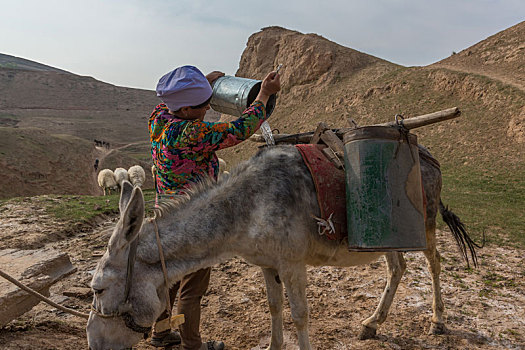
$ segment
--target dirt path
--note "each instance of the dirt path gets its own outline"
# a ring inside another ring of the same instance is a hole
[[[378,302],[386,278],[384,260],[369,265],[350,268],[320,267],[308,269],[309,284],[307,292],[310,308],[310,338],[316,349],[525,349],[525,251],[505,246],[489,246],[480,251],[480,267],[474,271],[465,269],[450,234],[444,230],[438,234],[439,248],[443,256],[441,282],[446,311],[445,317],[450,333],[442,336],[428,335],[431,313],[431,284],[424,257],[419,253],[407,253],[407,268],[386,322],[378,329],[378,338],[361,342],[356,339],[362,320],[371,315]],[[205,339],[224,339],[229,349],[262,350],[268,345],[270,333],[269,318],[263,278],[259,268],[247,264],[238,258],[213,267],[210,287],[203,301],[202,333]],[[62,350],[87,348],[85,336],[85,321],[40,303],[31,311],[0,330],[0,349],[57,349]],[[67,252],[78,271],[53,286],[51,290],[52,300],[87,313],[91,297],[67,297],[62,294],[73,287],[87,287],[99,258],[92,253],[104,249],[116,219],[104,219],[94,229],[47,243],[53,247]],[[29,199],[24,203],[3,205],[0,209],[0,247],[35,248],[42,245],[42,232],[54,233],[67,228],[67,224],[58,222],[45,214],[36,200]],[[284,310],[285,350],[297,349],[295,332],[287,303]],[[155,350],[143,340],[135,349],[141,350]]]
[[[148,143],[149,142],[141,141],[137,141],[139,142],[135,142],[127,144],[114,148],[112,148],[108,150],[106,148],[102,147],[96,147],[100,152],[101,150],[101,155],[99,158],[99,162],[102,163],[102,162],[107,156],[111,155],[114,151],[118,150],[122,150],[129,147],[140,144]]]
[[[505,84],[510,85],[519,89],[525,92],[525,87],[522,80],[518,77],[509,77],[487,67],[481,67],[478,69],[471,65],[465,66],[454,64],[436,63],[429,66],[431,68],[443,68],[448,69],[454,71],[472,74],[481,75],[494,80],[499,81]]]

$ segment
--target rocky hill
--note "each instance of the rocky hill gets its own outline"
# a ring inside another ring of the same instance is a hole
[[[525,147],[525,90],[520,84],[524,78],[525,55],[519,54],[523,49],[522,39],[525,26],[523,22],[433,65],[422,67],[402,67],[363,53],[341,46],[315,34],[305,34],[277,27],[265,28],[249,37],[236,75],[260,79],[280,62],[284,64],[281,81],[283,87],[278,99],[277,106],[270,120],[271,126],[283,133],[295,133],[313,130],[321,120],[334,127],[346,127],[350,117],[360,125],[366,125],[393,120],[395,113],[410,117],[458,106],[463,112],[459,119],[415,130],[422,143],[429,146],[445,167],[470,167],[477,171],[503,166],[522,172]],[[251,155],[257,146],[246,142],[235,149],[221,151],[222,156],[231,161]],[[495,73],[484,75],[486,69],[476,64],[482,61]],[[500,59],[508,64],[499,66]]]
[[[45,194],[71,194],[94,195],[103,194],[96,181],[97,173],[94,168],[94,160],[98,158],[100,162],[99,170],[105,168],[113,169],[120,167],[128,168],[133,165],[138,164],[144,167],[148,175],[150,164],[145,157],[133,157],[130,153],[118,148],[108,149],[101,147],[95,147],[92,141],[66,134],[52,134],[40,128],[22,128],[0,127],[0,198],[7,198],[19,196],[31,196]],[[153,188],[153,182],[151,176],[147,176],[145,188]]]
[[[239,68],[236,75],[243,77],[261,79],[279,64],[283,64],[281,75],[283,86],[279,103],[282,106],[294,100],[303,99],[313,94],[321,93],[329,86],[337,85],[340,81],[346,78],[359,76],[363,79],[361,83],[366,84],[374,78],[399,67],[399,66],[383,60],[337,44],[315,34],[304,34],[278,27],[268,27],[250,37],[241,58]]]

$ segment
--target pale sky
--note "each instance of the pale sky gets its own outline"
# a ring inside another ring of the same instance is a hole
[[[154,90],[158,79],[164,74],[178,66],[189,64],[199,67],[205,74],[216,69],[231,75],[235,74],[242,53],[250,35],[265,27],[275,25],[305,33],[315,33],[339,44],[406,66],[422,66],[441,60],[525,19],[525,0],[305,0],[275,1],[225,0],[221,1],[183,0],[0,0],[0,53],[16,56],[45,64],[116,85]]]

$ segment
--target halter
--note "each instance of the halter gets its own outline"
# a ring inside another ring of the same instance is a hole
[[[147,327],[138,325],[133,319],[132,310],[132,306],[129,300],[129,296],[132,285],[132,279],[138,243],[138,235],[130,244],[127,263],[126,282],[124,296],[125,294],[125,299],[123,303],[119,304],[117,311],[109,314],[105,314],[101,311],[97,309],[94,301],[91,306],[91,311],[101,318],[115,318],[120,317],[128,328],[137,333],[143,333],[146,338],[151,330],[152,326]],[[165,291],[167,305],[166,309],[171,320],[171,306],[169,294],[169,288],[167,272],[164,256],[157,224],[156,216],[149,220],[154,224],[154,226],[156,235],[157,245],[164,277]]]

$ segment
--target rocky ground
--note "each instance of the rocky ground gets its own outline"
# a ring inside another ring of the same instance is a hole
[[[307,291],[310,308],[310,339],[316,349],[525,349],[525,251],[505,246],[489,246],[479,251],[480,268],[467,270],[460,258],[449,231],[438,232],[439,247],[443,257],[441,281],[446,311],[445,318],[449,333],[445,335],[428,335],[431,315],[431,282],[423,255],[419,253],[407,253],[407,270],[400,285],[388,318],[380,328],[375,339],[363,341],[357,339],[361,321],[370,316],[378,303],[386,278],[385,265],[382,259],[372,265],[349,268],[322,267],[309,269],[309,285]],[[85,312],[89,311],[90,296],[81,293],[89,284],[91,274],[97,263],[99,250],[104,250],[115,218],[103,218],[91,227],[72,228],[47,216],[38,203],[29,199],[15,204],[9,202],[0,206],[0,249],[16,247],[26,249],[49,245],[68,253],[77,271],[52,287],[51,294],[53,300],[63,305]],[[262,274],[258,268],[247,264],[240,259],[234,259],[213,268],[210,288],[203,300],[202,334],[205,339],[222,339],[227,345],[227,349],[263,349],[268,345],[270,336],[269,317]],[[8,350],[21,349],[74,349],[87,348],[85,321],[41,303],[32,310],[0,330],[0,348]],[[285,308],[285,349],[298,349],[288,304]],[[141,350],[154,349],[144,340],[135,348]],[[77,290],[76,296],[67,296],[63,293]]]

